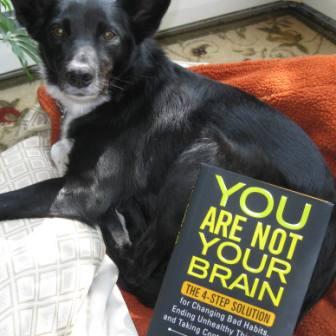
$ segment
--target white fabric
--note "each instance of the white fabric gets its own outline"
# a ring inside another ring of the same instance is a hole
[[[0,336],[94,336],[112,336],[137,335],[125,304],[115,284],[118,276],[117,268],[105,255],[105,246],[99,229],[93,229],[79,222],[60,219],[42,219],[0,222]],[[48,141],[37,136],[23,141],[0,154],[0,193],[23,187],[59,175],[50,162]]]
[[[80,312],[79,316],[73,336],[94,336],[101,335],[134,336],[138,335],[118,287],[115,285],[118,277],[118,271],[116,265],[106,255],[104,260],[94,279],[86,300]]]

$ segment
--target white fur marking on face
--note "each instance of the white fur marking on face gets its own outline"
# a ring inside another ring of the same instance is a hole
[[[58,171],[61,176],[64,176],[65,172],[66,172],[69,161],[69,155],[73,147],[74,141],[72,140],[67,139],[63,139],[53,145],[50,153],[52,160]]]
[[[93,70],[93,72],[98,73],[98,56],[96,51],[93,47],[87,46],[79,48],[76,52],[76,53],[72,59],[67,66],[67,70],[69,71],[74,70]]]

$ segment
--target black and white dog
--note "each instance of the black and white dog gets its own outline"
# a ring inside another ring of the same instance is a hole
[[[102,229],[109,253],[119,266],[123,285],[138,296],[146,305],[154,304],[185,208],[201,162],[215,165],[334,202],[336,198],[333,179],[320,153],[305,133],[296,125],[281,114],[253,97],[235,88],[212,81],[192,73],[170,62],[152,39],[169,4],[170,0],[13,0],[18,20],[38,43],[43,61],[49,93],[59,102],[64,112],[62,139],[52,150],[52,156],[60,165],[68,158],[65,177],[50,180],[0,196],[0,220],[45,217],[61,217],[80,220],[92,226],[99,225]],[[336,219],[334,214],[304,304],[305,311],[323,294],[334,277],[336,266]],[[123,219],[128,229],[125,234]]]

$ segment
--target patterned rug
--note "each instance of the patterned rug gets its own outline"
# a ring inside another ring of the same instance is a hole
[[[194,32],[181,34],[158,40],[167,54],[171,59],[181,62],[196,62],[219,63],[236,62],[251,59],[282,58],[305,55],[326,54],[336,53],[336,45],[294,17],[287,15],[278,17],[255,18],[228,24],[220,24],[210,28],[201,29]],[[12,80],[9,86],[6,82],[0,82],[0,151],[9,147],[23,139],[42,132],[46,132],[49,127],[48,118],[33,107],[37,104],[36,91],[41,81],[36,81],[26,84],[19,80],[14,86]]]
[[[4,150],[18,142],[33,135],[50,131],[49,130],[49,121],[47,116],[38,109],[36,93],[37,89],[40,84],[40,81],[36,81],[32,83],[16,85],[0,91],[0,151]]]
[[[248,60],[263,59],[282,58],[298,56],[322,54],[332,54],[336,53],[336,45],[317,32],[313,30],[295,17],[288,15],[277,17],[270,17],[262,20],[250,19],[238,23],[217,25],[213,27],[162,39],[161,43],[168,56],[173,59],[183,61],[217,63],[224,63]]]

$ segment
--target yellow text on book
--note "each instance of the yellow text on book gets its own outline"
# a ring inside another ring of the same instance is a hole
[[[192,282],[185,281],[182,286],[181,290],[181,294],[188,297],[207,304],[209,305],[244,318],[250,321],[255,322],[267,327],[271,327],[275,324],[276,315],[272,312],[247,303],[234,298],[209,289],[192,283]]]

